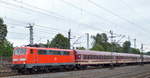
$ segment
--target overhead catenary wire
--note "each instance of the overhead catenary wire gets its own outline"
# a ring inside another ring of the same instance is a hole
[[[46,30],[49,29],[49,31],[57,31],[57,32],[61,33],[61,32],[65,32],[65,33],[69,31],[65,31],[65,30],[59,29],[54,27],[59,27],[59,26],[54,26],[54,25],[40,25],[40,24],[35,24],[36,29],[38,27],[39,28],[40,27],[40,28],[45,28]],[[13,21],[13,23],[10,23],[8,22],[8,24],[10,24],[10,25],[14,25],[13,27],[26,27],[27,24],[30,24],[26,22],[20,20],[17,20],[12,18],[5,17],[5,19],[8,19],[8,20]],[[82,33],[72,32],[73,34],[81,34]],[[14,22],[16,22],[15,24]],[[15,25],[17,25],[15,26]],[[43,30],[45,30],[43,29]]]
[[[90,27],[90,26],[89,25],[89,27]],[[46,28],[46,27],[45,26],[45,28]],[[97,28],[97,27],[96,26],[96,28]],[[99,29],[98,28],[98,30],[99,30]]]
[[[48,12],[48,10],[42,9],[35,6],[30,5],[26,3],[24,3],[25,5],[30,6],[34,8],[36,8],[46,12]],[[72,6],[81,10],[84,10],[82,9],[71,4],[71,6]],[[133,22],[126,20],[128,19],[124,19],[127,21],[131,23]],[[66,1],[62,0],[64,2],[68,4]],[[21,1],[17,1],[15,0],[13,1],[19,2]],[[56,12],[50,12],[54,14]],[[103,19],[108,21],[108,20],[103,18]],[[94,15],[94,16],[98,16],[99,15]],[[91,12],[85,11],[89,13]],[[113,13],[113,14],[117,16],[117,15]],[[89,0],[89,1],[90,1],[91,0]],[[109,11],[109,10],[108,9],[108,11]],[[57,15],[58,15],[58,14],[57,13]],[[93,15],[93,14],[92,13],[92,15]],[[60,15],[59,14],[59,16],[60,16]],[[63,16],[62,15],[62,17],[63,17]],[[102,18],[103,17],[101,17],[101,18]],[[100,16],[99,16],[99,17],[100,17]]]
[[[57,28],[52,27],[48,27],[44,25],[35,24],[35,26],[47,28],[49,28],[53,30],[58,31],[66,32],[68,31],[61,30]]]
[[[20,8],[23,8],[27,10],[32,12],[36,12],[41,14],[53,17],[60,19],[61,19],[59,15],[59,17],[57,16],[52,15],[48,13],[43,12],[38,10],[34,10],[28,7],[26,7],[18,5],[8,2],[4,1],[5,0],[0,0],[0,2],[5,3],[3,4],[9,5]]]
[[[49,33],[49,34],[53,33],[54,35],[54,31],[57,32],[56,30],[50,29],[44,29],[41,27],[39,28],[35,28],[36,31],[34,32],[42,31],[40,32],[45,32],[45,34]],[[10,28],[8,29],[21,28],[24,30],[25,30],[26,26],[21,26],[21,24],[9,24],[11,23],[8,24]],[[20,26],[15,26],[18,25]],[[49,31],[51,32],[48,32]],[[22,32],[22,34],[23,34],[23,33]],[[25,33],[24,32],[24,34],[25,34]],[[55,34],[56,34],[56,33],[55,32]]]
[[[56,17],[48,13],[50,12],[47,12],[47,13],[35,10],[34,10],[30,8],[24,7],[23,6],[20,8],[23,8],[33,12],[37,12],[44,15],[57,18],[58,19],[64,20],[64,19],[73,23],[77,24],[81,26],[88,27],[90,30],[91,28],[98,31],[102,29],[92,26],[88,25],[90,24],[85,24],[77,21],[73,19],[67,18],[61,15],[60,15]],[[6,4],[13,5],[11,6],[19,7],[19,5],[14,4],[4,1],[0,1]],[[30,5],[32,7],[34,6]],[[38,8],[36,8],[36,9],[40,9]],[[23,2],[22,4],[24,4]],[[27,5],[26,3],[25,5]],[[40,10],[42,10],[41,8]],[[35,5],[34,7],[35,8]],[[45,11],[45,10],[44,9],[44,11]],[[58,14],[57,13],[57,15],[58,15]]]
[[[123,0],[118,0],[120,1],[129,9],[130,9],[135,13],[139,15],[136,15],[140,18],[144,17],[134,8],[128,3],[127,2]],[[148,30],[147,29],[147,31],[148,31]]]
[[[108,19],[105,18],[97,14],[95,14],[91,12],[77,6],[71,3],[64,0],[58,0],[66,4],[71,6],[72,7],[85,12],[88,14],[89,14],[101,20],[103,20],[116,25],[116,26],[118,25]],[[100,30],[104,32],[106,32],[101,29]]]
[[[13,22],[13,23],[7,23],[12,25],[16,25],[17,27],[22,27],[23,26],[23,27],[26,27],[27,24],[28,24],[27,22],[23,22],[24,21],[16,20],[16,19],[9,18],[10,19],[6,18],[6,19],[11,20],[17,22],[17,23],[15,23]],[[60,29],[62,29],[54,28],[54,27],[50,27],[50,25],[39,25],[39,24],[35,24],[35,27],[42,27],[47,29],[48,28],[55,31],[62,31],[62,32],[68,32]],[[53,26],[52,24],[51,26]],[[18,26],[17,25],[18,25]],[[49,27],[48,26],[49,26]]]
[[[34,27],[36,31],[40,31],[51,34],[52,32],[54,34],[59,33],[66,33],[68,32],[57,28],[44,26],[45,25],[41,25],[37,24],[39,25],[35,24],[35,27]],[[13,23],[7,23],[9,28],[24,28],[22,29],[26,28],[27,24],[23,24],[19,23],[21,24]],[[78,34],[80,33],[72,32],[74,34]],[[54,32],[55,32],[56,33],[54,33]]]
[[[19,9],[20,7],[17,8],[12,7],[13,5],[8,5],[9,3],[8,4],[7,3],[0,2],[1,5],[0,6],[1,6],[6,9],[6,8],[12,10],[13,9],[13,11],[18,12],[18,10],[14,10],[14,9]],[[24,14],[28,14],[32,12],[28,12],[24,10],[24,11],[22,10],[23,12],[20,12]],[[16,5],[15,7],[17,7]],[[3,4],[3,5],[2,5]],[[5,5],[6,5],[6,6]],[[21,9],[20,9],[21,10]]]
[[[102,9],[107,12],[125,21],[129,23],[134,26],[139,26],[137,28],[141,30],[145,33],[147,33],[143,27],[131,21],[126,18],[119,15],[108,9],[104,7],[99,4],[98,4],[95,2],[91,0],[88,0],[90,3],[94,5],[100,9]]]
[[[48,34],[45,36],[50,37],[50,34],[55,34],[62,33],[62,30],[61,33],[59,29],[52,29],[51,27],[47,27],[42,25],[37,25],[35,24],[34,30],[35,34],[38,34],[36,35],[40,37],[44,35],[41,34],[45,33],[43,34]],[[14,30],[14,27],[17,28],[23,28],[23,29],[27,26],[23,24],[9,24],[11,23],[7,24],[10,26],[13,27]],[[63,33],[68,33],[65,31],[63,31]],[[38,35],[39,34],[40,34],[42,35]],[[19,26],[16,26],[17,25]],[[23,27],[23,25],[24,25],[24,26]],[[55,32],[54,33],[54,31],[55,31]],[[23,33],[22,32],[22,34],[23,34]],[[24,34],[25,34],[25,33],[24,32]],[[35,37],[36,37],[36,36],[35,35]],[[12,26],[12,25],[13,25],[13,26]]]
[[[98,18],[106,21],[116,25],[116,26],[118,25],[113,22],[109,21],[109,20],[102,17],[96,14],[93,14],[93,13],[83,9],[84,8],[81,8],[77,6],[76,5],[64,0],[58,0],[72,7],[80,10],[85,12]],[[129,22],[131,24],[133,23],[125,19],[125,21]],[[123,18],[119,16],[121,19]],[[144,33],[148,33],[146,32],[144,31]],[[141,29],[144,30],[144,29],[145,28]],[[115,15],[116,15],[116,14],[115,13]],[[139,27],[139,29],[140,29],[140,28]]]

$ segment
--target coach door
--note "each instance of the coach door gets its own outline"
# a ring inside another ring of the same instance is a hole
[[[30,49],[30,52],[31,60],[29,60],[33,62],[31,63],[37,63],[38,60],[37,55],[37,50],[35,49]]]

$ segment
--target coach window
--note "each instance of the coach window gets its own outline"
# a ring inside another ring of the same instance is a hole
[[[105,59],[105,55],[101,56],[104,58],[102,59]]]
[[[91,55],[89,55],[89,59],[91,59]]]
[[[105,54],[103,58],[106,59],[106,58]]]
[[[96,55],[95,59],[98,59],[98,56]]]
[[[101,59],[101,56],[99,54],[98,59]]]
[[[97,59],[97,56],[95,54],[94,59]]]
[[[104,55],[104,59],[107,59],[107,57],[108,56]]]
[[[91,59],[95,58],[93,57],[95,56],[91,55]]]
[[[103,59],[103,55],[101,55],[101,59]]]
[[[88,59],[88,55],[86,55],[86,59]]]
[[[107,59],[110,59],[110,56],[107,56]]]
[[[104,59],[106,59],[106,57],[108,56],[104,55]]]
[[[93,55],[91,55],[90,58],[93,59]]]
[[[95,55],[93,55],[93,59],[95,59]]]
[[[86,55],[83,55],[83,59],[86,59]]]
[[[109,59],[109,56],[106,56],[106,59]]]
[[[47,50],[38,50],[38,54],[42,55],[46,55],[47,54]]]
[[[93,59],[96,59],[96,55],[95,54]]]
[[[94,55],[91,55],[91,58],[94,59]]]
[[[93,55],[93,59],[95,59],[95,55]]]
[[[96,59],[98,59],[98,56],[96,54]]]
[[[91,59],[91,55],[89,55],[89,59]]]
[[[87,55],[87,59],[89,59],[89,55]]]
[[[95,55],[93,55],[93,59],[95,59]]]
[[[101,59],[99,54],[98,59]]]
[[[86,59],[87,58],[86,55],[83,55],[83,59]]]
[[[91,55],[89,55],[88,58],[91,59]]]

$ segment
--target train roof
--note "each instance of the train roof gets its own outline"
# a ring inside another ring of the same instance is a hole
[[[68,51],[76,51],[77,54],[92,55],[111,55],[111,52],[102,51],[98,51],[86,50],[77,50],[65,49],[53,48],[49,48],[35,47],[15,47],[17,48],[21,48],[34,49],[38,49],[51,50],[55,50]],[[120,55],[118,56],[133,56],[140,57],[140,54],[135,54],[125,53],[121,53],[113,52],[112,55],[116,56]],[[148,55],[144,55],[144,57],[149,57],[150,59],[150,56]]]
[[[33,49],[37,49],[50,50],[56,50],[69,51],[74,51],[69,49],[65,49],[53,48],[48,48],[36,47],[17,47],[15,48],[20,48]]]
[[[90,55],[111,55],[111,54],[115,56],[115,55],[118,56],[118,55],[121,56],[133,56],[140,57],[140,55],[138,54],[132,54],[126,53],[122,53],[112,52],[114,53],[102,51],[98,51],[84,50],[75,50],[77,54],[81,54]]]

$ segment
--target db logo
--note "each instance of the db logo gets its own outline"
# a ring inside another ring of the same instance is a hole
[[[55,57],[54,60],[55,61],[58,59]]]

